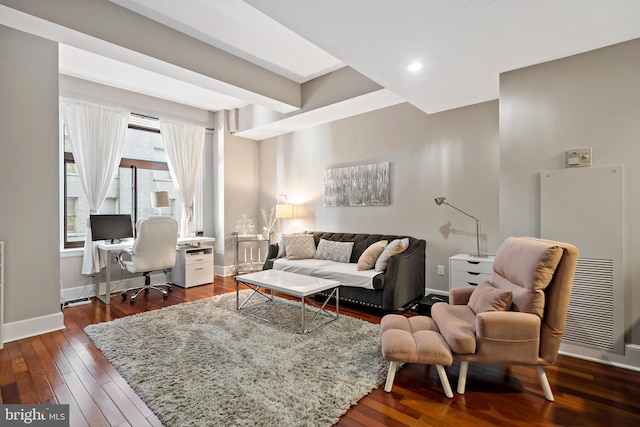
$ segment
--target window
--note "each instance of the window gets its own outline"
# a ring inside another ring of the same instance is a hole
[[[69,234],[75,235],[77,232],[77,215],[78,197],[68,197],[66,201],[66,226]]]
[[[98,213],[103,214],[131,214],[134,222],[155,214],[151,204],[151,193],[157,191],[168,191],[171,207],[162,211],[162,215],[171,215],[180,223],[182,212],[182,207],[175,187],[169,173],[165,150],[161,139],[158,121],[131,116],[126,134],[120,168],[109,189],[105,200]],[[73,156],[71,145],[65,131],[64,140],[64,167],[65,229],[65,248],[82,247],[86,236],[86,225],[90,210],[80,182]]]

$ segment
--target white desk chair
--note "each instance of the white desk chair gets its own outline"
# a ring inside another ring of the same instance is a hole
[[[139,221],[136,225],[137,234],[133,246],[130,250],[122,251],[118,257],[121,267],[132,273],[143,273],[145,280],[144,286],[131,288],[123,291],[121,295],[125,299],[129,291],[133,292],[129,301],[133,303],[140,292],[147,292],[151,289],[157,290],[163,294],[163,298],[167,298],[168,293],[171,289],[171,284],[151,285],[149,273],[156,270],[163,270],[165,274],[175,265],[178,230],[178,225],[176,220],[168,216],[153,216]],[[128,254],[132,260],[127,261],[122,258],[123,254]],[[161,287],[166,286],[166,290]]]

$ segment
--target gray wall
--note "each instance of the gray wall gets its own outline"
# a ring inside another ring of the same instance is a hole
[[[488,251],[495,251],[501,241],[498,231],[498,190],[499,170],[498,103],[494,101],[436,114],[428,115],[406,103],[266,140],[260,143],[259,181],[260,185],[260,207],[269,208],[279,194],[287,194],[289,202],[298,204],[298,218],[290,220],[281,220],[281,229],[285,231],[319,230],[323,231],[406,234],[427,240],[427,264],[426,287],[448,291],[448,257],[457,253],[475,251],[475,221],[446,206],[436,206],[434,197],[446,196],[451,203],[481,219]],[[375,163],[390,161],[391,205],[382,207],[323,207],[323,171],[328,168]],[[457,232],[445,239],[438,229],[449,222]],[[437,264],[445,265],[446,276],[437,276]]]
[[[2,205],[0,212],[0,240],[5,240],[5,322],[13,322],[60,313],[59,207],[59,173],[58,140],[59,130],[58,107],[58,49],[56,43],[0,26],[0,135],[0,198]]]
[[[509,235],[540,235],[538,174],[542,170],[563,168],[563,152],[568,149],[593,146],[593,167],[624,165],[627,179],[626,205],[624,216],[630,220],[626,231],[630,240],[627,249],[629,280],[626,285],[627,342],[640,344],[640,264],[635,261],[640,257],[640,203],[640,169],[633,160],[640,157],[640,39],[507,73],[500,77],[500,139],[501,143],[500,194],[500,233],[503,237]],[[589,197],[589,188],[578,188],[585,196]],[[580,218],[567,218],[567,221],[580,221]],[[586,231],[591,224],[583,224]]]
[[[222,150],[220,159],[224,166],[223,181],[224,194],[219,196],[223,202],[224,222],[224,255],[216,263],[223,263],[226,268],[225,274],[230,274],[228,267],[234,263],[233,242],[230,234],[235,231],[235,223],[245,214],[254,221],[256,235],[260,231],[263,225],[260,219],[260,210],[258,195],[259,143],[255,141],[235,136],[228,132],[228,126],[220,129],[224,134],[221,139]],[[228,119],[226,111],[223,115]]]

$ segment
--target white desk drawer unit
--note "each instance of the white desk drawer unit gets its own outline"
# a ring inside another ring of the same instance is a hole
[[[476,286],[480,283],[491,278],[493,266],[494,256],[483,258],[476,257],[466,254],[459,254],[449,258],[450,288],[456,288]]]
[[[186,288],[211,283],[214,279],[214,256],[213,247],[209,246],[200,246],[196,247],[188,246],[180,248],[176,254],[177,258],[175,266],[172,273],[172,279],[174,284]]]

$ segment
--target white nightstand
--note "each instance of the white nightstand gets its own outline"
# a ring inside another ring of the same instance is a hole
[[[493,266],[494,256],[490,256],[482,258],[476,257],[466,254],[458,254],[449,258],[449,281],[450,289],[455,288],[471,287],[476,286],[480,283],[491,278]]]

